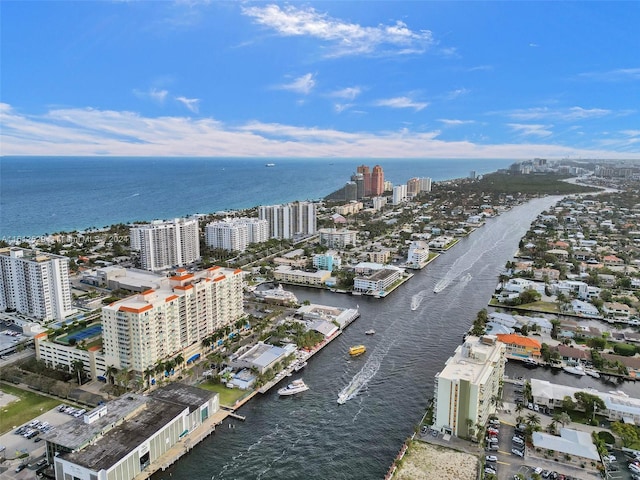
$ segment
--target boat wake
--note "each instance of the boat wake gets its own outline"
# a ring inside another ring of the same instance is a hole
[[[420,306],[426,295],[427,291],[426,290],[418,293],[412,296],[411,303],[411,310],[413,311],[417,310]]]
[[[352,379],[340,392],[336,403],[343,404],[356,397],[361,390],[366,387],[371,380],[378,372],[384,358],[388,353],[396,340],[379,345],[369,357],[361,369]]]

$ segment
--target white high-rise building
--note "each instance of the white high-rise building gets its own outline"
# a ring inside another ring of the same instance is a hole
[[[160,288],[152,289],[113,303],[102,308],[103,348],[107,365],[112,365],[118,369],[130,369],[139,373],[154,367],[157,363],[181,354],[187,363],[200,356],[202,349],[202,341],[216,331],[228,325],[232,325],[244,316],[243,301],[243,272],[239,269],[234,270],[220,267],[214,267],[192,274],[183,269],[178,270],[177,275],[164,280]]]
[[[264,206],[259,206],[259,218],[268,222],[269,226],[269,233],[271,238],[288,239],[298,236],[303,236],[315,234],[317,229],[316,204],[312,202],[295,202],[282,205]]]
[[[392,201],[393,205],[397,205],[407,200],[407,184],[397,185],[393,187],[393,192]]]
[[[494,400],[499,394],[504,375],[505,357],[505,345],[493,336],[486,335],[482,337],[468,336],[463,344],[457,347],[454,355],[448,359],[444,368],[435,378],[434,409],[434,421],[433,428],[442,432],[467,438],[478,431],[478,425],[485,425],[489,416],[496,408]]]
[[[431,192],[432,188],[432,179],[428,177],[423,177],[419,179],[420,181],[420,192]]]
[[[76,311],[72,309],[71,288],[69,278],[69,258],[63,256],[40,252],[36,250],[14,247],[0,248],[0,308],[5,309],[9,308],[39,320],[46,321],[57,319],[63,319]]]
[[[205,228],[205,239],[206,245],[212,248],[221,249],[232,251],[244,252],[248,244],[248,230],[246,225],[241,224],[228,221],[220,221],[208,224]]]
[[[213,222],[207,225],[205,231],[205,240],[207,245],[213,248],[219,248],[231,251],[245,251],[248,244],[266,242],[269,238],[268,221],[255,218],[244,217],[235,219],[226,219],[223,221]]]
[[[198,222],[197,218],[180,218],[169,221],[155,221],[149,224],[141,224],[133,226],[130,230],[130,243],[132,248],[139,248],[142,269],[153,271],[158,271],[190,264],[200,259],[200,243]]]

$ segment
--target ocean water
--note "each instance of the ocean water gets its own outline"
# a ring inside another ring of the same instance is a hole
[[[386,179],[395,184],[405,183],[411,177],[430,177],[436,181],[468,176],[471,171],[481,174],[507,167],[515,161],[500,159],[465,160],[455,159],[324,159],[214,158],[35,157],[0,157],[0,237],[9,240],[66,231],[83,230],[142,220],[167,219],[198,213],[209,213],[225,210],[235,210],[298,200],[319,200],[344,185],[359,165],[382,165]],[[275,167],[266,168],[265,163],[276,163]]]

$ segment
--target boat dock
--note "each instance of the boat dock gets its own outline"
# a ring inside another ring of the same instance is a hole
[[[232,413],[222,408],[221,408],[199,426],[181,439],[155,461],[146,467],[142,472],[135,476],[133,480],[145,480],[149,478],[158,471],[164,471],[170,467],[178,460],[192,450],[195,446],[213,433],[218,425],[219,425]]]
[[[272,380],[268,382],[258,389],[257,392],[263,394],[265,393],[274,386],[279,383],[282,379],[287,378],[289,374],[293,374],[295,365],[295,363],[293,363],[286,368],[286,369],[282,371]],[[313,349],[309,351],[302,351],[306,353],[300,361],[306,361],[318,352],[341,334],[343,330],[339,330],[330,337],[326,339]]]

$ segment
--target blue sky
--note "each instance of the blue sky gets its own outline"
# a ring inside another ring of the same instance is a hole
[[[4,155],[239,156],[291,157],[580,158],[640,158],[640,1],[618,2],[342,1],[272,3],[266,2],[183,1],[43,2],[5,1],[1,2],[0,153]]]

